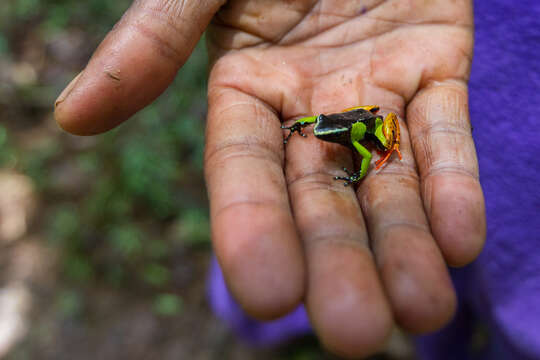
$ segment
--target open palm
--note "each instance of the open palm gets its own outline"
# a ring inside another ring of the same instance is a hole
[[[356,356],[372,353],[386,340],[394,321],[412,333],[437,330],[451,318],[455,307],[455,297],[445,264],[463,265],[474,259],[481,249],[485,235],[484,206],[467,107],[467,82],[472,52],[472,11],[470,1],[335,1],[238,0],[222,4],[217,1],[152,1],[136,1],[117,27],[108,35],[81,76],[68,87],[57,103],[56,115],[61,126],[77,134],[92,134],[108,130],[154,99],[170,83],[175,73],[189,55],[201,32],[211,20],[208,35],[211,64],[205,169],[211,206],[212,230],[215,249],[230,288],[246,311],[259,318],[273,318],[284,314],[304,300],[315,329],[326,346],[341,355]],[[336,112],[357,105],[379,105],[383,112],[393,111],[401,117],[403,162],[394,158],[378,173],[371,171],[355,190],[333,180],[333,176],[343,176],[342,167],[353,168],[353,153],[345,147],[316,140],[314,136],[292,138],[285,148],[280,122],[312,114]]]

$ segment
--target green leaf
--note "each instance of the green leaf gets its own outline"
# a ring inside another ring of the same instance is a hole
[[[159,315],[164,316],[174,316],[180,314],[182,310],[183,306],[183,302],[181,298],[174,294],[170,294],[167,293],[163,294],[157,295],[154,301],[153,308],[154,312]]]
[[[39,3],[40,0],[19,0],[15,2],[15,14],[17,17],[25,19],[30,17],[38,13],[41,9],[41,7]]]
[[[48,238],[51,243],[57,245],[61,245],[65,244],[69,241],[79,232],[80,226],[80,221],[77,209],[73,204],[64,204],[57,207],[49,221],[49,225]]]
[[[64,260],[64,270],[67,276],[72,279],[78,281],[88,281],[93,275],[94,271],[92,265],[86,257],[79,256],[72,254],[67,254]]]
[[[108,238],[114,250],[126,257],[130,257],[134,256],[138,254],[142,251],[142,245],[141,236],[139,231],[135,225],[125,224],[120,226],[116,226],[111,229],[108,235]]]
[[[0,35],[0,55],[3,55],[8,53],[9,47],[8,42],[5,36],[1,34]]]
[[[191,209],[187,210],[175,226],[175,233],[180,242],[189,246],[205,246],[210,245],[210,227],[208,215],[206,212],[201,209]]]
[[[142,275],[144,281],[149,284],[157,287],[166,285],[170,279],[170,271],[165,267],[159,264],[155,263],[150,263],[145,266],[143,270]]]

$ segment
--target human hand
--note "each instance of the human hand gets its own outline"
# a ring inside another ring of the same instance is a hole
[[[207,33],[212,65],[209,83],[209,106],[205,168],[211,206],[212,230],[215,249],[230,288],[246,311],[259,318],[272,318],[283,315],[304,301],[315,330],[328,349],[345,356],[363,356],[375,352],[384,342],[395,322],[410,332],[420,333],[438,329],[449,320],[455,309],[455,295],[444,263],[461,266],[473,260],[481,249],[485,235],[484,205],[468,117],[466,84],[472,53],[472,10],[470,1],[381,1],[349,2],[331,1],[240,0],[228,2],[216,15]],[[190,53],[204,28],[221,5],[219,1],[151,1],[137,1],[99,47],[81,76],[60,97],[56,110],[57,121],[67,130],[79,134],[94,134],[110,129],[149,103],[165,89]],[[279,121],[313,114],[335,112],[351,106],[373,104],[397,113],[401,118],[403,162],[393,159],[378,173],[371,171],[355,190],[333,180],[343,166],[351,168],[352,158],[349,149],[313,138],[294,137],[285,148]]]

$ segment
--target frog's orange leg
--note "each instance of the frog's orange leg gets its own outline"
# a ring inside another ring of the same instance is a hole
[[[382,129],[384,135],[388,142],[388,146],[387,150],[382,158],[376,161],[376,170],[380,169],[384,163],[388,160],[393,152],[396,151],[398,155],[400,160],[402,160],[402,156],[399,148],[400,146],[400,129],[398,120],[397,116],[393,113],[389,113],[384,120]]]
[[[364,110],[372,112],[374,114],[379,110],[379,106],[372,105],[370,106],[358,106],[345,109],[340,112],[346,112],[358,109],[364,109]]]
[[[383,155],[385,156],[376,161],[376,165],[375,169],[378,170],[381,168],[384,163],[388,160],[392,153],[394,149],[389,149],[391,150],[387,150]],[[401,160],[401,157],[400,158]]]

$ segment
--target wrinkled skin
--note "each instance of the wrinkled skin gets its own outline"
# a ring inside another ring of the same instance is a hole
[[[208,40],[211,62],[205,171],[211,206],[212,235],[216,253],[232,292],[247,313],[262,319],[277,318],[304,301],[317,334],[328,349],[345,357],[363,357],[381,348],[395,323],[414,334],[438,330],[452,317],[457,300],[445,265],[464,266],[478,256],[485,238],[484,200],[478,179],[478,168],[468,115],[467,88],[473,41],[471,1],[463,0],[391,0],[342,1],[232,0],[224,5],[218,0],[149,0],[136,2],[99,47],[83,73],[63,92],[56,104],[56,119],[65,130],[84,136],[109,130],[155,99],[168,86],[209,23]],[[401,118],[403,162],[394,157],[380,172],[371,171],[356,190],[332,179],[343,175],[342,166],[352,168],[353,153],[344,147],[308,137],[293,137],[285,148],[279,122],[313,114],[336,112],[353,105],[380,105],[383,114],[393,110]]]

